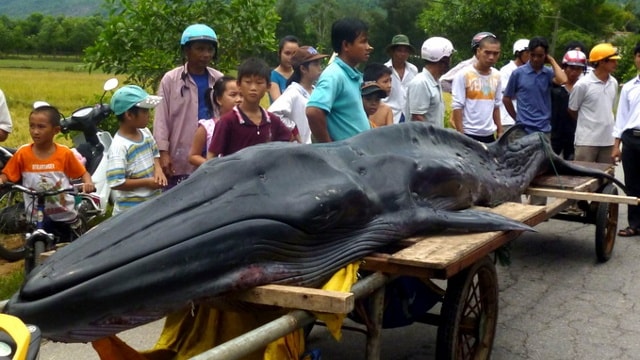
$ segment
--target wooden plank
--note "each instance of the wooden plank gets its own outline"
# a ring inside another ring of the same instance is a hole
[[[476,260],[475,256],[484,256],[511,239],[512,235],[516,236],[520,233],[516,231],[507,232],[495,231],[480,233],[447,233],[439,235],[425,237],[415,244],[392,255],[388,261],[394,263],[428,269],[446,269],[466,258],[472,262]],[[493,212],[523,222],[531,221],[530,225],[535,225],[545,219],[545,207],[515,203],[506,203],[493,208],[481,208],[484,210]],[[475,252],[479,249],[484,249],[484,251]],[[452,272],[446,271],[447,275]]]
[[[573,201],[566,199],[559,198],[549,203],[549,201],[545,207],[546,217],[546,218],[550,218],[557,214],[566,208],[573,203]]]
[[[638,205],[639,199],[635,197],[597,193],[583,192],[570,190],[550,189],[530,187],[526,190],[526,194],[533,195],[543,196],[576,200],[583,200],[601,202],[634,205]]]
[[[298,309],[319,312],[346,314],[354,309],[354,295],[350,292],[331,291],[312,288],[278,285],[273,284],[261,286],[236,294],[230,295],[233,299],[244,301],[256,304],[269,305],[292,309]]]
[[[605,181],[592,177],[560,175],[553,175],[549,174],[536,177],[531,183],[532,187],[547,187],[563,189],[571,189],[581,191],[594,191]],[[614,168],[612,164],[573,161],[575,164],[592,169],[602,171],[612,175],[614,174]]]
[[[389,274],[408,276],[412,276],[420,278],[443,278],[443,272],[439,269],[432,269],[396,263],[389,261],[391,254],[381,253],[374,253],[364,258],[360,266],[360,269],[370,271],[377,271]]]
[[[594,191],[599,187],[602,182],[601,179],[571,176],[553,176],[550,175],[546,176],[539,176],[531,183],[530,187],[539,187],[581,191]]]

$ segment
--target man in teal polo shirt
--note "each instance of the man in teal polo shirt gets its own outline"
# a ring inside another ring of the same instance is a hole
[[[364,109],[361,97],[362,73],[355,68],[360,63],[366,62],[372,49],[368,42],[368,26],[362,20],[351,18],[345,18],[335,22],[332,26],[331,40],[333,49],[338,55],[335,59],[323,72],[307,104],[306,113],[311,131],[315,142],[327,142],[343,140],[351,137],[370,128],[369,121]]]

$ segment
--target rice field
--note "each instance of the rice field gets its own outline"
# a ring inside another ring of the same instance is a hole
[[[103,83],[109,78],[114,76],[99,72],[91,73],[84,71],[68,71],[63,69],[83,65],[79,63],[23,60],[25,67],[17,67],[18,60],[0,60],[0,89],[4,92],[13,121],[14,131],[3,145],[14,147],[30,142],[28,130],[28,116],[31,110],[33,102],[40,100],[45,101],[58,108],[62,114],[68,116],[71,112],[80,107],[96,103],[102,93]],[[67,139],[58,139],[62,143],[67,143]],[[120,80],[125,80],[123,75]]]

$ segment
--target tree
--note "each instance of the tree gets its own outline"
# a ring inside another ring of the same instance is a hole
[[[307,14],[313,14],[313,16],[308,16],[308,20],[309,32],[315,35],[318,40],[317,46],[319,51],[328,53],[332,53],[331,38],[331,27],[333,23],[340,18],[339,6],[336,0],[314,0],[308,9]]]
[[[276,9],[277,12],[280,17],[280,20],[276,28],[276,37],[279,39],[287,35],[294,35],[302,39],[306,35],[305,22],[305,17],[300,16],[300,12],[298,6],[298,0],[281,0]]]
[[[416,20],[416,14],[420,14],[427,6],[428,2],[421,0],[384,0],[380,2],[380,9],[377,16],[374,14],[370,26],[369,36],[370,42],[374,48],[374,52],[371,60],[381,62],[385,61],[389,58],[385,51],[386,46],[390,43],[393,36],[401,33],[407,35],[416,49],[420,49],[421,45],[426,38],[424,29],[419,26]]]
[[[61,18],[57,19],[47,15],[42,21],[41,26],[36,37],[36,49],[38,52],[50,54],[57,54],[63,48],[67,34],[64,30],[61,24]]]
[[[445,2],[434,2],[424,11],[419,16],[418,24],[427,31],[427,37],[436,36],[443,36],[452,41],[458,53],[457,57],[467,58],[471,56],[470,41],[474,34],[483,31],[489,31],[495,34],[501,41],[504,49],[508,49],[507,44],[512,44],[517,38],[513,35],[526,28],[530,32],[535,31],[540,20],[540,15],[544,14],[542,2],[535,0],[521,0],[516,2],[509,0],[466,0],[468,1]],[[503,51],[503,56],[510,57],[510,51]]]
[[[95,44],[86,50],[86,58],[92,70],[98,69],[117,74],[128,74],[128,82],[134,82],[143,86],[156,88],[163,74],[183,61],[179,46],[179,40],[183,30],[189,25],[195,23],[204,23],[209,25],[217,32],[219,43],[219,51],[216,67],[226,72],[234,68],[245,57],[275,50],[275,26],[279,19],[275,11],[275,0],[208,0],[204,1],[178,0],[159,1],[155,0],[105,0],[105,6],[108,11],[108,19],[103,30]]]

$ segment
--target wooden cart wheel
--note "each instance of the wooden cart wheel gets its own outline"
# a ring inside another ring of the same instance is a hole
[[[455,359],[490,359],[497,322],[498,310],[498,286],[495,266],[489,257],[486,256],[477,262],[448,280],[448,284],[441,311],[441,321],[437,335],[436,358],[444,360]]]
[[[618,215],[619,205],[616,203],[598,203],[596,212],[595,223],[596,227],[595,236],[595,248],[598,261],[605,262],[610,259],[615,243],[618,219]],[[603,194],[617,195],[619,190],[612,184],[607,184],[602,191]]]

